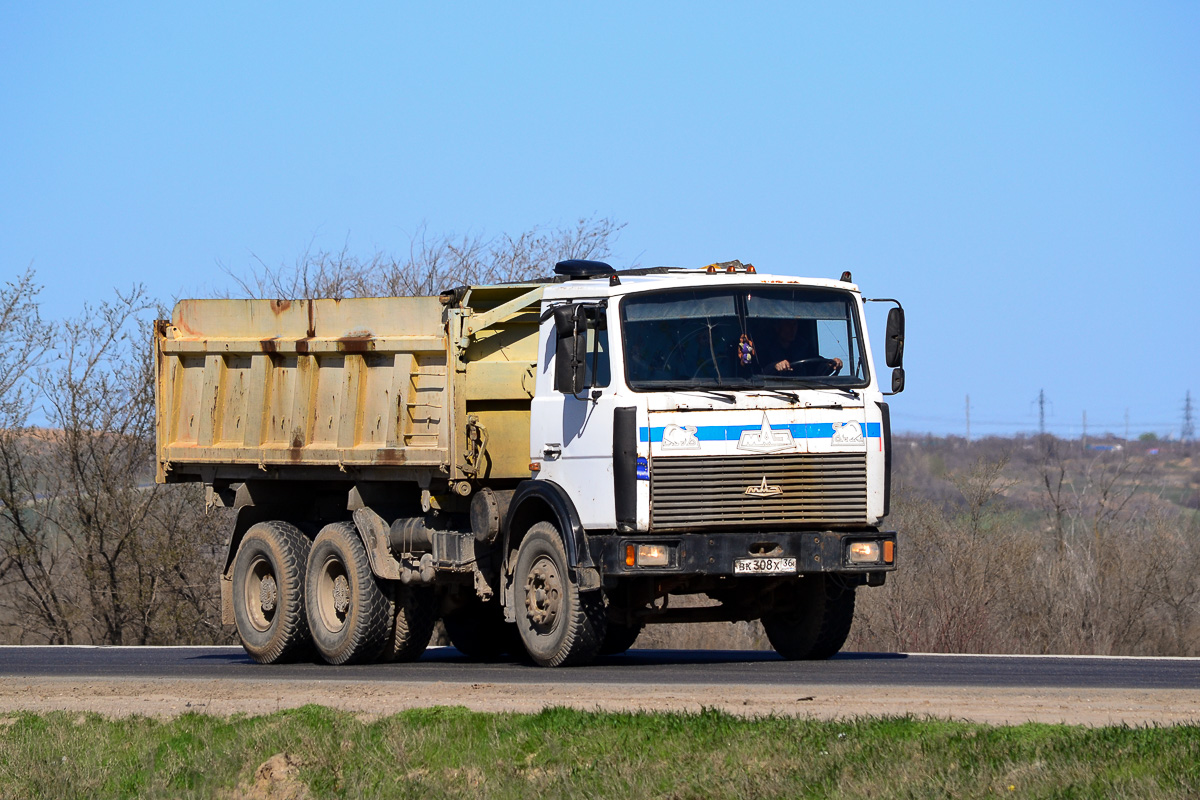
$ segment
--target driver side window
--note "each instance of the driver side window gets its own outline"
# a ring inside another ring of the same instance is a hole
[[[597,388],[608,387],[611,381],[611,375],[609,355],[608,335],[606,327],[597,330],[589,325],[587,332],[587,357],[585,365],[585,383],[589,386]]]

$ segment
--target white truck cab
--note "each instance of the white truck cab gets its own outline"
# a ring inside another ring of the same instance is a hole
[[[872,361],[861,293],[845,274],[841,280],[762,275],[737,261],[696,270],[662,268],[619,272],[595,262],[564,262],[558,269],[568,279],[546,288],[542,294],[536,388],[532,402],[530,456],[533,479],[565,496],[585,534],[575,542],[579,587],[602,586],[607,594],[608,627],[634,637],[646,621],[763,618],[773,645],[790,658],[824,658],[839,649],[849,630],[856,585],[880,585],[895,566],[895,533],[878,529],[889,510],[890,414]],[[717,608],[668,610],[655,604],[668,594],[705,594],[722,602]],[[899,367],[904,321],[897,305],[889,319],[889,361]],[[506,597],[512,619],[520,624],[525,610]],[[904,386],[900,369],[891,377],[894,391]]]

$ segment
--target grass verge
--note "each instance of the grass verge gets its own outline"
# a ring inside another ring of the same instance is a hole
[[[557,708],[537,714],[484,714],[457,708],[418,709],[371,721],[322,707],[311,706],[261,717],[221,718],[194,714],[166,720],[58,713],[0,715],[0,798],[57,797],[220,797],[233,798],[334,797],[505,798],[597,797],[736,798],[759,797],[1200,797],[1200,726],[1090,728],[1038,724],[1004,727],[909,718],[864,718],[835,722],[790,718],[744,719],[713,711],[690,714],[584,712]]]

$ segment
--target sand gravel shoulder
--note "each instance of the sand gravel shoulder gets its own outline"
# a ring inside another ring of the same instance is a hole
[[[651,687],[639,684],[572,685],[549,683],[511,685],[484,683],[429,682],[222,680],[198,679],[138,679],[0,678],[0,714],[23,711],[95,712],[110,717],[137,715],[164,718],[186,713],[261,715],[314,703],[374,718],[415,707],[458,706],[485,712],[534,712],[555,706],[616,711],[693,711],[712,707],[743,716],[785,715],[832,719],[869,715],[901,715],[1002,724],[1033,722],[1078,724],[1087,726],[1200,724],[1200,690],[1163,690],[982,689],[975,687],[867,687],[851,685],[729,687],[718,685]]]

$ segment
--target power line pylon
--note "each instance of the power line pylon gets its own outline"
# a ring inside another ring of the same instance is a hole
[[[1190,443],[1194,437],[1195,431],[1191,394],[1189,389],[1185,396],[1185,401],[1183,421],[1183,425],[1181,431],[1181,440],[1186,443]]]

